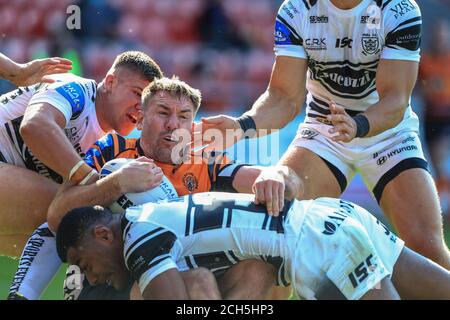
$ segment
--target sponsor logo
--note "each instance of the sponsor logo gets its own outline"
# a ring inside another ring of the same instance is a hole
[[[379,52],[380,50],[380,43],[379,39],[377,35],[364,34],[362,37],[361,41],[362,41],[363,54],[367,55],[371,54],[375,54]]]
[[[415,137],[413,136],[411,136],[405,139],[400,143],[404,144],[409,142],[413,142],[415,141]]]
[[[311,76],[313,80],[317,80],[325,84],[325,86],[330,87],[340,94],[360,94],[374,86],[376,75],[376,68],[371,69],[358,69],[348,65],[340,65],[338,61],[335,66],[322,65],[322,64],[310,59],[308,65],[311,72]]]
[[[361,16],[360,23],[363,24],[367,24],[376,25],[380,24],[381,20],[381,19],[376,17],[367,15],[368,16]]]
[[[318,135],[318,133],[309,129],[302,129],[300,132],[300,136],[304,139],[311,139]]]
[[[345,48],[347,47],[351,49],[352,48],[353,40],[347,37],[340,39],[336,39],[336,43],[335,47],[338,48]]]
[[[55,89],[58,93],[62,95],[70,104],[72,109],[72,115],[71,119],[75,119],[83,112],[85,102],[83,90],[79,84],[75,82],[70,82],[59,87]]]
[[[183,177],[183,179],[182,180],[185,187],[189,192],[194,192],[198,187],[198,182],[196,177],[191,173],[186,173]]]
[[[292,44],[292,42],[290,38],[290,32],[288,28],[285,25],[278,21],[276,21],[275,25],[274,36],[275,40],[275,44],[280,45],[287,45]]]
[[[408,151],[418,150],[418,147],[414,145],[410,145],[408,146],[402,147],[394,150],[383,156],[378,159],[377,160],[377,165],[381,166],[382,165],[387,162],[388,159],[403,152]]]
[[[321,16],[311,16],[310,15],[309,20],[311,24],[315,24],[328,23],[329,19],[328,16],[323,15]]]
[[[319,51],[323,50],[327,50],[326,38],[308,38],[310,39],[306,39],[305,44],[306,49],[310,50]]]
[[[321,232],[326,235],[333,235],[348,216],[351,215],[354,209],[354,206],[348,202],[341,200],[340,201],[340,208],[331,215],[328,216],[326,221],[324,221],[324,230]]]
[[[421,40],[421,35],[417,33],[418,34],[409,34],[398,36],[396,38],[396,44],[400,46],[411,43],[416,43]]]
[[[397,4],[392,8],[390,8],[390,11],[395,15],[393,16],[397,19],[401,17],[407,13],[416,9],[415,5],[409,0],[402,0],[401,2]]]

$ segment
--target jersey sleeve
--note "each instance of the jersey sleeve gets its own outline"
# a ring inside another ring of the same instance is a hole
[[[211,184],[211,191],[230,192],[238,192],[233,188],[232,183],[235,175],[240,167],[244,166],[244,164],[239,164],[234,161],[227,156],[225,152],[213,151],[208,157],[208,172]]]
[[[176,235],[168,230],[154,224],[147,222],[138,222],[133,223],[124,236],[124,257],[126,266],[134,280],[138,282],[139,287],[142,293],[153,278],[170,269],[177,268],[176,261],[171,252],[173,246],[176,240]]]
[[[59,80],[37,91],[30,100],[29,105],[37,103],[47,103],[53,106],[63,114],[67,124],[71,120],[75,120],[81,115],[87,104],[90,98],[88,94],[87,89],[85,86],[90,84],[85,83],[77,78],[69,76],[67,80]],[[94,82],[86,79],[86,82]]]
[[[306,8],[302,7],[299,0],[295,2],[291,0],[285,0],[282,4],[278,12],[275,23],[274,38],[274,50],[276,56],[287,56],[307,59],[307,53],[303,46],[303,39],[301,36],[301,32],[300,28],[303,14]]]
[[[406,0],[404,1],[392,1],[384,8],[383,13],[385,35],[385,44],[381,54],[381,59],[407,60],[420,62],[420,51],[422,27],[422,21],[420,9],[414,0]]]

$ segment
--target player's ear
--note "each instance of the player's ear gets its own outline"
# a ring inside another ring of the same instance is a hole
[[[136,126],[137,130],[142,131],[143,123],[144,113],[142,109],[142,105],[141,107],[138,111],[137,118]]]
[[[106,226],[102,225],[98,225],[94,227],[94,235],[95,239],[101,241],[112,242],[113,237],[112,232],[112,230]]]
[[[105,78],[104,81],[104,87],[106,92],[110,94],[111,93],[112,93],[115,81],[117,81],[117,79],[115,75],[111,73],[108,73]]]

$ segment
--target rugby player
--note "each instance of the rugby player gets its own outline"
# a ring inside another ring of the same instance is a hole
[[[41,59],[37,59],[24,64],[17,63],[0,52],[0,77],[13,83],[17,86],[28,86],[37,83],[52,83],[56,80],[49,76],[49,75],[61,73],[65,73],[71,70],[72,66],[72,62],[67,59],[56,57]]]
[[[189,159],[173,151],[179,143],[175,138],[177,132],[184,130],[190,134],[194,117],[200,105],[201,93],[178,79],[163,78],[153,81],[142,93],[142,113],[138,118],[137,127],[143,132],[140,139],[124,138],[116,134],[109,134],[97,142],[86,154],[85,162],[98,172],[106,162],[116,158],[138,158],[135,162],[94,183],[83,186],[78,186],[68,182],[63,185],[49,208],[48,221],[51,229],[56,231],[60,220],[67,211],[78,206],[99,204],[107,206],[124,194],[130,192],[142,192],[155,186],[155,175],[160,182],[163,173],[173,183],[178,195],[182,195],[213,190],[239,192],[250,192],[254,189],[257,194],[272,193],[275,200],[282,202],[279,207],[283,206],[284,196],[291,198],[300,192],[301,182],[287,167],[265,168],[234,163],[222,153],[216,152],[212,154],[196,153]],[[26,268],[17,272],[10,290],[10,299],[19,295],[28,299],[37,299],[59,266],[56,250],[52,249],[50,243],[54,243],[54,238],[49,237],[43,238],[39,230],[29,240],[30,246],[45,240],[48,251],[33,252],[34,257],[29,257],[25,252],[21,259]],[[235,287],[229,283],[237,283],[237,280],[223,281],[222,288],[226,288],[227,297],[264,297],[266,283],[273,283],[272,279],[265,281],[264,277],[269,267],[260,263],[246,264],[243,275],[248,281],[249,287]],[[80,295],[79,299],[123,299],[129,296],[129,291],[117,294],[106,288],[90,288],[85,281],[82,292],[67,289],[66,297],[72,299]],[[262,171],[264,177],[254,186],[254,181]],[[49,267],[49,261],[54,261],[53,267]],[[263,286],[262,290],[254,290],[258,286]],[[237,269],[234,275],[242,273]],[[189,144],[187,139],[184,144]]]
[[[300,298],[308,299],[450,299],[450,272],[437,264],[407,248],[402,240],[394,235],[365,209],[344,200],[329,198],[287,202],[281,214],[276,217],[268,215],[266,208],[253,204],[254,195],[211,192],[191,195],[176,199],[129,208],[124,215],[113,215],[111,211],[98,206],[73,209],[62,219],[57,236],[57,250],[61,259],[80,267],[92,284],[110,283],[117,289],[125,288],[130,278],[138,282],[143,299],[189,299],[180,271],[203,267],[217,272],[246,259],[265,259],[277,269],[278,281],[285,286],[290,282]]]
[[[322,196],[339,197],[356,173],[360,173],[368,188],[373,194],[385,214],[409,247],[450,270],[450,255],[443,236],[443,225],[438,195],[418,137],[419,121],[410,104],[410,97],[417,78],[421,38],[421,12],[415,0],[286,0],[279,9],[275,25],[275,49],[276,59],[267,91],[256,101],[251,110],[238,118],[220,116],[203,120],[203,128],[235,129],[282,128],[298,114],[306,96],[306,117],[289,149],[279,162],[292,168],[302,179],[307,179],[302,199],[312,199]]]
[[[81,163],[83,155],[94,142],[106,133],[114,130],[122,134],[128,134],[135,126],[141,93],[144,87],[156,77],[163,76],[159,67],[150,57],[141,52],[125,52],[118,56],[104,79],[98,85],[94,80],[82,78],[71,74],[65,74],[52,76],[55,82],[50,84],[40,83],[33,86],[21,87],[0,97],[0,118],[3,124],[0,130],[0,177],[3,182],[0,188],[0,254],[16,256],[20,253],[25,241],[35,228],[46,221],[47,209],[57,190],[58,184],[65,179],[78,183],[92,176],[90,167]]]

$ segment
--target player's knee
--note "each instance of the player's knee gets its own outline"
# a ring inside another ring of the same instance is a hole
[[[411,249],[424,256],[439,263],[443,258],[443,257],[448,256],[448,250],[445,245],[442,238],[438,235],[427,236],[419,235],[410,238],[406,241],[406,245]]]

